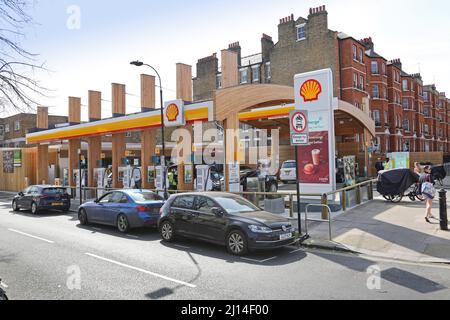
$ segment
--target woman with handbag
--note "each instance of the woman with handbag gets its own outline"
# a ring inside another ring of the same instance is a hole
[[[436,194],[436,190],[434,186],[434,180],[431,173],[431,167],[427,165],[424,169],[424,173],[420,176],[420,182],[421,186],[420,189],[422,194],[425,199],[426,205],[426,216],[425,218],[426,222],[431,223],[430,219],[437,219],[432,215],[433,199],[434,199]]]

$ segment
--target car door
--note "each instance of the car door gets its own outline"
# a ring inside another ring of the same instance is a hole
[[[17,200],[17,204],[19,208],[27,208],[27,205],[25,199],[28,194],[30,191],[31,187],[29,187],[22,191],[22,193],[23,195],[18,197]]]
[[[102,220],[102,216],[104,215],[104,211],[107,210],[106,205],[111,201],[112,201],[113,192],[109,193],[108,193],[99,199],[98,203],[97,203],[91,207],[87,208],[88,213],[90,221],[101,222]]]
[[[173,202],[170,209],[170,215],[174,217],[176,230],[180,233],[189,235],[193,235],[194,233],[193,221],[196,215],[194,209],[195,195],[184,195],[182,196],[178,196]]]
[[[124,195],[124,193],[116,191],[112,193],[111,197],[107,203],[104,203],[102,209],[99,214],[99,222],[103,224],[110,225],[115,225],[115,219],[117,215],[118,215],[120,211],[121,201]]]
[[[31,205],[35,196],[36,198],[39,194],[39,188],[35,186],[30,188],[28,193],[25,195],[23,200],[24,206],[23,208],[29,210],[31,209]]]
[[[204,196],[197,196],[195,204],[196,215],[193,220],[194,228],[195,235],[201,238],[212,241],[217,242],[221,242],[225,239],[225,235],[227,223],[227,219],[226,216],[217,216],[212,212],[213,208],[221,208],[214,200],[208,197]]]

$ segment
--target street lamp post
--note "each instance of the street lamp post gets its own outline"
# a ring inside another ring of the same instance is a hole
[[[129,64],[139,67],[144,66],[146,66],[152,69],[156,74],[159,80],[160,94],[161,116],[161,123],[162,145],[162,149],[161,164],[163,167],[163,183],[164,195],[167,200],[167,196],[168,197],[166,181],[166,172],[165,168],[166,164],[165,157],[165,132],[164,115],[163,94],[162,83],[160,75],[156,69],[152,66],[148,64],[144,63],[140,61],[134,61]]]

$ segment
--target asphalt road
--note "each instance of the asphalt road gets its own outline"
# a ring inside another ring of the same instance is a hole
[[[94,299],[156,299],[260,300],[274,299],[450,299],[450,266],[421,265],[409,264],[392,261],[377,261],[367,257],[316,251],[307,251],[294,247],[254,254],[245,258],[239,258],[228,255],[224,248],[194,241],[182,240],[172,245],[162,244],[156,230],[146,229],[134,231],[128,235],[122,235],[112,228],[100,226],[80,227],[75,214],[62,215],[58,213],[44,214],[36,217],[27,212],[13,213],[10,209],[10,196],[0,193],[0,275],[7,287],[6,291],[11,299]],[[381,271],[380,287],[377,287],[377,278],[370,278],[366,271],[376,265]],[[368,281],[375,286],[368,289]]]

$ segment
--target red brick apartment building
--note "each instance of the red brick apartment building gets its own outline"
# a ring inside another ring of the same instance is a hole
[[[372,143],[378,154],[401,151],[420,152],[443,151],[447,156],[450,152],[450,101],[444,93],[438,91],[436,85],[424,85],[420,74],[410,74],[403,70],[400,59],[389,60],[375,51],[374,43],[371,37],[359,40],[340,32],[328,29],[328,13],[324,5],[317,8],[311,8],[307,18],[300,17],[296,19],[291,15],[280,20],[278,27],[278,40],[276,44],[269,35],[263,34],[261,41],[261,52],[241,58],[241,47],[239,42],[231,44],[227,50],[238,52],[240,84],[245,85],[259,83],[269,83],[293,86],[293,78],[295,74],[325,68],[331,68],[334,74],[335,96],[363,110],[369,109],[376,126],[376,137]],[[216,53],[208,57],[198,60],[197,67],[197,76],[194,80],[194,97],[199,100],[211,98],[213,91],[221,87],[221,74]],[[360,151],[364,151],[363,136],[348,134],[344,136],[336,136],[337,142],[359,142]]]

